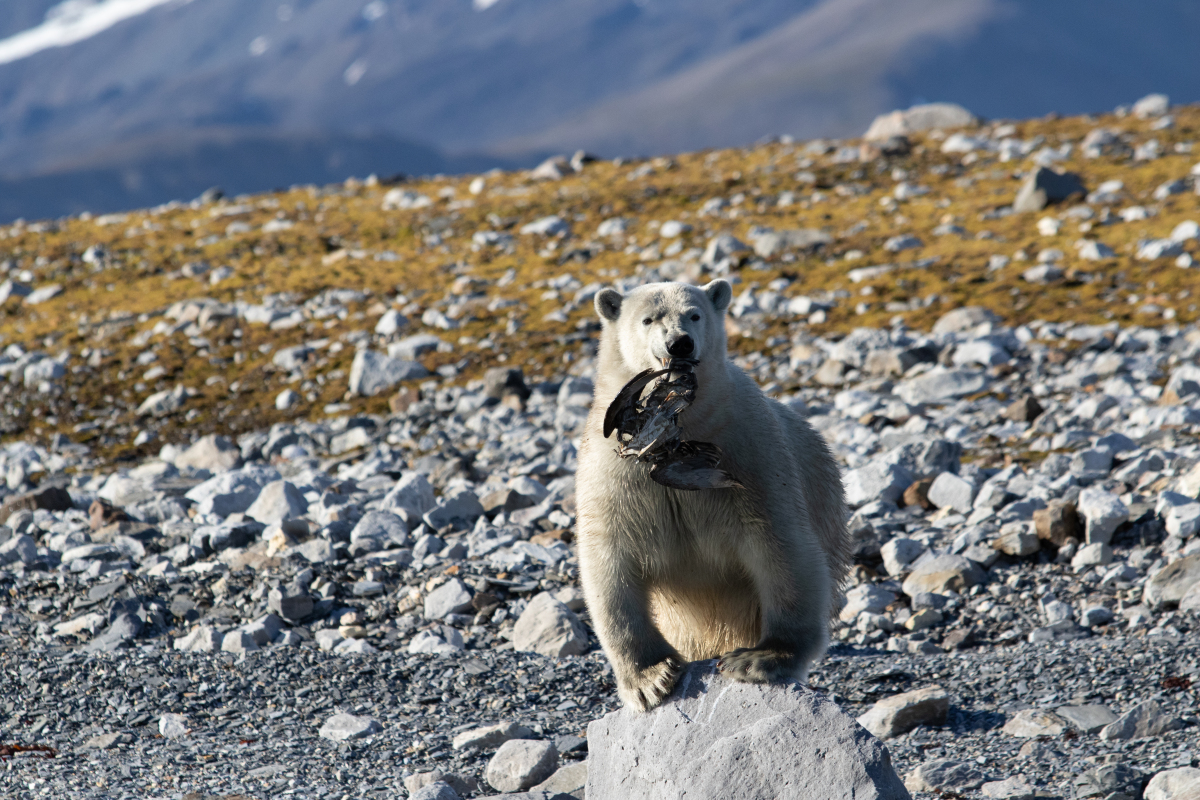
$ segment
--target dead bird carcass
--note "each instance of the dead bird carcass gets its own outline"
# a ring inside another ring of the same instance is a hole
[[[677,416],[694,401],[697,385],[693,360],[676,358],[670,361],[665,369],[642,371],[624,386],[606,410],[603,432],[606,438],[616,431],[618,442],[617,454],[623,458],[635,458],[650,465],[650,477],[661,485],[682,490],[742,488],[741,484],[718,466],[723,454],[719,447],[711,443],[683,440]]]

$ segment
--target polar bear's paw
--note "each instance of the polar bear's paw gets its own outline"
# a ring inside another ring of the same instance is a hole
[[[757,647],[753,648],[740,648],[724,655],[718,662],[717,667],[722,675],[736,681],[750,683],[776,683],[786,681],[796,676],[798,659],[795,653],[774,647]]]
[[[645,669],[636,671],[633,678],[618,681],[618,693],[624,704],[638,711],[648,711],[658,706],[673,690],[683,670],[683,662],[673,657],[669,657]]]

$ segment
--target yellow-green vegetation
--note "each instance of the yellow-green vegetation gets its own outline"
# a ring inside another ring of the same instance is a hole
[[[387,308],[400,309],[409,321],[401,335],[431,331],[454,347],[421,359],[430,370],[454,364],[455,380],[470,381],[499,363],[523,368],[529,379],[559,375],[576,356],[594,315],[589,302],[572,303],[576,289],[556,290],[547,282],[569,273],[573,287],[641,274],[668,259],[684,259],[695,279],[706,280],[695,252],[721,232],[750,242],[753,227],[821,229],[833,238],[823,249],[760,258],[748,253],[734,273],[736,294],[783,276],[792,280],[784,294],[838,299],[823,322],[785,315],[734,328],[733,348],[743,353],[763,349],[771,337],[890,326],[897,318],[925,330],[946,310],[965,305],[987,305],[1011,325],[1037,320],[1156,325],[1196,321],[1200,268],[1179,268],[1172,257],[1142,262],[1135,257],[1138,241],[1166,237],[1181,220],[1200,220],[1200,197],[1191,190],[1156,200],[1152,194],[1162,183],[1187,177],[1199,158],[1200,106],[1176,109],[1173,127],[1152,131],[1153,122],[1126,116],[1017,121],[1008,132],[997,122],[966,134],[1033,142],[1032,153],[1005,160],[994,150],[943,154],[944,131],[915,135],[909,155],[885,158],[856,142],[780,143],[634,162],[593,162],[559,179],[537,180],[527,172],[424,178],[388,188],[368,179],[205,203],[174,203],[152,210],[0,227],[0,256],[10,279],[38,288],[58,284],[63,292],[34,306],[10,296],[0,311],[0,343],[65,357],[66,375],[45,393],[11,374],[3,420],[7,438],[65,434],[105,458],[139,458],[169,440],[189,439],[215,429],[231,434],[299,416],[387,411],[387,396],[363,398],[346,393],[356,331],[370,333]],[[298,306],[326,289],[357,289],[371,295],[333,315],[277,330],[233,317],[218,317],[172,335],[150,333],[173,303],[196,298],[261,305],[265,296],[286,292]],[[1066,213],[1075,200],[1033,214],[996,213],[1010,205],[1037,151],[1072,146],[1054,168],[1079,173],[1090,191],[1109,179],[1123,181],[1122,199],[1086,220]],[[195,393],[180,412],[156,423],[164,438],[134,449],[138,406],[148,395],[179,385]],[[303,378],[274,367],[272,353],[312,340],[329,340]],[[1085,134],[1101,126],[1125,136],[1128,147],[1120,154],[1087,159],[1079,146]],[[1062,250],[1065,279],[1045,285],[1027,283],[1021,276],[1048,247]],[[522,225],[556,214],[572,226],[566,238],[519,233]],[[1098,240],[1116,252],[1108,260],[1086,261],[1075,256],[1080,239]],[[874,279],[852,282],[849,270],[889,262],[898,268]],[[454,330],[427,328],[420,320],[427,308],[455,317]],[[884,250],[886,240],[911,233],[923,246],[894,254]],[[596,227],[614,216],[630,221],[624,235],[600,237]],[[296,407],[276,411],[274,397],[289,386],[305,397]],[[671,219],[692,227],[678,239],[660,238],[658,225]],[[384,210],[384,196],[393,187],[408,193],[407,209]],[[1116,212],[1137,204],[1150,210],[1144,220],[1121,221]],[[1130,151],[1154,139],[1161,156],[1137,161]],[[901,181],[929,190],[910,200],[893,199]],[[1041,235],[1036,222],[1046,215],[1062,220],[1058,234]],[[726,208],[704,216],[700,209],[713,197],[728,200]],[[480,230],[507,234],[497,244],[473,239]],[[988,269],[996,254],[1011,258],[1005,267]],[[963,230],[937,236],[935,228],[953,225]],[[209,283],[221,266],[232,276]],[[136,362],[149,349],[157,360]]]

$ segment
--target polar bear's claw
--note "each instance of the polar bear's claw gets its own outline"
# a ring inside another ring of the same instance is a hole
[[[660,705],[673,690],[683,670],[683,662],[673,657],[669,657],[641,671],[634,680],[620,683],[618,692],[623,702],[639,711],[648,711]]]
[[[797,656],[793,653],[780,649],[767,647],[768,648],[740,648],[724,655],[718,662],[717,666],[722,675],[736,681],[750,683],[777,683],[791,679],[796,673]]]

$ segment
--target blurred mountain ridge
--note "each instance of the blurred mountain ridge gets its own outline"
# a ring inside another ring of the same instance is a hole
[[[0,56],[32,31],[61,19],[102,20],[106,26],[87,37],[0,64],[0,215],[57,215],[85,205],[99,212],[192,196],[215,182],[239,193],[360,172],[409,173],[531,164],[547,154],[585,148],[607,155],[645,155],[743,144],[774,133],[803,137],[860,135],[875,115],[922,100],[954,101],[988,118],[1107,110],[1157,90],[1180,102],[1200,101],[1200,63],[1193,46],[1200,38],[1200,5],[1184,0],[1131,4],[1109,0],[905,0],[757,0],[581,0],[568,4],[539,0],[270,0],[68,0],[9,0],[0,6]]]

